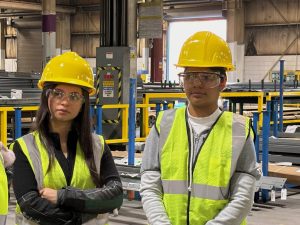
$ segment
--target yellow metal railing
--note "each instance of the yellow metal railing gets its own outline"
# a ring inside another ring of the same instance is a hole
[[[222,98],[229,99],[233,97],[245,98],[248,97],[253,97],[257,98],[257,111],[259,114],[259,126],[262,127],[263,116],[261,112],[262,112],[263,108],[264,92],[222,92],[220,95]]]
[[[126,122],[122,123],[122,134],[121,138],[115,139],[109,139],[105,141],[109,144],[120,143],[127,143],[128,141],[128,123],[129,105],[127,104],[113,104],[109,105],[104,105],[102,108],[103,110],[108,109],[121,109],[121,120]],[[8,125],[7,127],[8,112],[13,112],[15,109],[15,107],[0,107],[0,140],[1,140],[3,144],[7,145],[7,135]],[[38,108],[38,106],[24,106],[20,108],[23,111],[36,111]],[[153,107],[156,105],[154,104],[136,104],[136,108],[140,108],[142,110],[145,108]],[[147,136],[143,136],[141,137],[135,138],[136,143],[137,142],[141,142],[145,141],[146,137]],[[143,116],[142,120],[144,120],[146,116]]]
[[[143,95],[143,103],[144,105],[148,105],[150,104],[150,100],[157,99],[186,99],[186,94],[184,93],[148,93]],[[144,115],[143,123],[143,127],[142,136],[145,136],[145,138],[148,134],[150,129],[148,123],[149,125],[149,109],[145,108],[143,110],[143,117]]]
[[[152,103],[153,101],[158,99],[163,100],[175,100],[186,99],[185,93],[146,93],[143,97],[143,104],[136,104],[136,108],[142,112],[141,125],[142,132],[141,133],[141,137],[135,138],[135,141],[140,142],[145,141],[148,134],[150,130],[149,123],[149,114],[151,107],[155,107],[157,105]],[[264,98],[268,101],[272,99],[272,97],[278,97],[280,93],[276,92],[270,92],[266,93],[262,92],[221,92],[221,97],[225,99],[236,98],[241,98],[252,97],[257,98],[257,110],[260,114],[259,122],[260,128],[262,125],[262,111],[264,106],[263,102]],[[121,138],[113,139],[108,139],[105,141],[109,144],[128,143],[128,126],[129,104],[112,104],[102,106],[103,111],[107,109],[121,109],[121,120],[123,121],[122,126]],[[0,140],[5,144],[7,144],[7,126],[8,112],[11,112],[15,110],[15,107],[0,107]],[[21,110],[24,111],[36,111],[38,108],[38,106],[23,106]],[[284,92],[284,96],[291,96],[300,97],[300,92]],[[298,120],[287,120],[283,123],[298,123]],[[169,102],[168,107],[170,108],[174,105]]]
[[[106,143],[111,144],[124,143],[128,143],[129,139],[128,138],[128,124],[129,106],[128,104],[117,104],[115,105],[104,105],[102,108],[103,110],[108,109],[121,109],[121,115],[122,121],[127,121],[122,123],[122,134],[121,139],[108,139],[107,138]],[[156,105],[154,104],[136,104],[136,108],[140,108],[142,110],[146,108],[153,107]],[[138,142],[143,142],[146,140],[146,136],[144,135],[141,137],[135,138],[135,141]],[[145,119],[145,115],[143,115],[143,122]]]
[[[1,140],[3,144],[7,145],[7,116],[8,112],[12,112],[15,111],[15,107],[0,107],[0,140]],[[38,108],[38,106],[25,106],[20,110],[25,111],[36,111]]]
[[[292,92],[283,92],[283,97],[299,97],[300,99],[300,92],[290,91]],[[270,101],[272,98],[273,97],[279,97],[280,95],[280,93],[278,92],[268,92],[266,95],[266,101]]]

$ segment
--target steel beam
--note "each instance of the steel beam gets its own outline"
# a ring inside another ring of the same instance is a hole
[[[41,3],[37,3],[22,1],[13,1],[3,0],[1,1],[0,2],[0,8],[7,9],[27,10],[34,11],[42,11],[42,5]],[[64,6],[56,5],[56,12],[61,13],[75,13],[76,11],[75,7],[68,6]]]

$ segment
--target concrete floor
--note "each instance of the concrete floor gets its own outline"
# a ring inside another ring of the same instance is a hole
[[[281,200],[277,198],[275,202],[270,202],[263,204],[254,204],[254,205],[250,214],[248,217],[248,225],[293,225],[300,224],[300,190],[292,189],[294,190],[289,191],[287,200]],[[140,201],[132,201],[124,200],[124,203],[122,207],[119,212],[119,215],[116,217],[111,216],[109,225],[147,225],[147,221],[141,205]],[[14,225],[14,215],[15,201],[13,193],[12,195],[9,207],[10,211],[8,216],[7,225]]]

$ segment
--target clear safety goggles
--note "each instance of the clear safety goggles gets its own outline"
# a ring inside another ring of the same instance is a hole
[[[220,73],[216,72],[208,72],[200,71],[194,72],[190,71],[192,72],[183,72],[178,74],[180,83],[182,85],[185,83],[194,84],[198,84],[200,83],[202,87],[207,88],[213,88],[217,87],[220,83],[221,77],[222,77]]]
[[[60,101],[64,99],[64,97],[67,97],[68,101],[71,102],[75,103],[82,102],[83,104],[84,100],[84,96],[81,94],[77,92],[73,92],[69,93],[66,94],[63,90],[57,89],[48,89],[47,91],[47,95],[49,95],[55,99]]]

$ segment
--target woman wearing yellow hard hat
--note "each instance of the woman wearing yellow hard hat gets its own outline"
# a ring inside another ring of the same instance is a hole
[[[42,76],[38,83],[38,87],[42,90],[40,107],[37,113],[33,132],[26,135],[16,140],[13,147],[16,157],[16,161],[14,165],[14,173],[13,185],[18,205],[16,211],[16,224],[95,224],[99,225],[106,224],[108,220],[107,213],[121,206],[123,197],[122,185],[109,148],[106,144],[102,136],[93,134],[90,121],[89,111],[90,107],[89,96],[95,93],[93,74],[89,64],[82,58],[74,52],[68,52],[51,59],[44,69]]]
[[[246,223],[245,219],[251,208],[255,189],[255,182],[260,176],[256,163],[251,124],[250,119],[230,112],[223,112],[218,107],[218,100],[220,93],[226,85],[226,72],[233,69],[230,49],[225,41],[213,33],[206,31],[202,31],[194,34],[186,40],[182,47],[177,66],[184,68],[184,72],[178,74],[188,100],[188,105],[185,107],[163,111],[159,115],[154,126],[151,130],[147,140],[143,154],[141,173],[141,187],[140,191],[144,210],[150,224],[180,225],[184,224],[197,225],[223,225],[228,224],[237,225]]]

